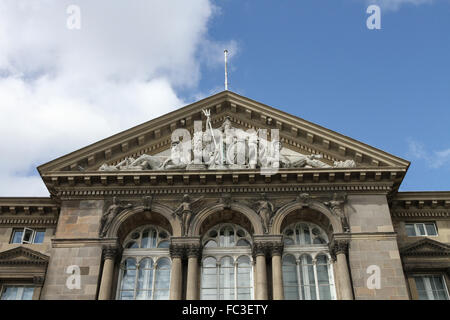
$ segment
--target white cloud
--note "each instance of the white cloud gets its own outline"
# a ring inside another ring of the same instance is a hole
[[[447,164],[450,164],[450,148],[441,150],[442,151],[436,151],[430,152],[426,150],[424,145],[416,141],[410,139],[409,141],[408,139],[409,153],[414,158],[425,160],[428,166],[434,169],[438,169],[442,167]]]
[[[398,10],[401,6],[406,5],[416,5],[416,6],[424,4],[430,4],[434,2],[434,0],[365,0],[368,5],[373,4],[379,5],[380,7],[381,8],[387,10],[394,11]]]
[[[218,11],[208,0],[174,0],[170,1],[136,0],[131,1],[85,0],[72,1],[58,0],[1,0],[0,6],[0,142],[3,151],[0,160],[0,196],[35,196],[48,194],[39,177],[33,176],[36,166],[84,146],[177,108],[186,103],[175,94],[181,88],[195,89],[200,77],[200,68],[202,61],[208,61],[208,67],[217,63],[214,58],[221,45],[208,38],[207,28],[208,22]],[[77,4],[81,10],[81,30],[70,30],[66,28],[67,8],[71,4]],[[229,44],[236,51],[235,43],[230,40]]]

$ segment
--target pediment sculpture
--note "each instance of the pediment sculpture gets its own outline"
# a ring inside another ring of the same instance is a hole
[[[183,133],[189,136],[187,140],[172,142],[170,153],[165,152],[155,155],[144,154],[136,158],[129,157],[115,165],[103,164],[98,170],[103,171],[132,171],[155,170],[197,170],[208,169],[213,170],[236,169],[277,168],[351,168],[357,166],[353,160],[335,161],[332,166],[322,161],[322,155],[314,154],[306,155],[295,152],[283,147],[281,142],[272,135],[272,142],[267,139],[267,130],[261,129],[256,131],[252,129],[246,131],[232,126],[231,118],[227,116],[219,128],[213,129],[211,123],[209,110],[203,110],[207,120],[206,132],[198,131],[194,132],[194,138],[190,138],[190,134],[187,130]]]

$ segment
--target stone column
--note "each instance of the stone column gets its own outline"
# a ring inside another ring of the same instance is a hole
[[[200,258],[201,250],[200,246],[190,246],[187,250],[188,262],[187,281],[187,285],[186,300],[198,300],[198,295],[199,291],[198,284],[199,262]]]
[[[253,256],[256,257],[256,273],[255,296],[255,300],[268,300],[267,281],[266,260],[265,256],[266,248],[265,244],[258,243],[254,243],[253,248]]]
[[[273,294],[273,300],[284,300],[284,294],[282,274],[282,259],[283,243],[274,243],[271,248],[272,262],[272,272]]]
[[[353,300],[353,294],[350,276],[347,260],[348,248],[349,240],[334,240],[331,245],[331,253],[333,257],[335,257],[336,262],[335,264],[337,277],[339,278],[340,290],[342,300]]]
[[[114,269],[115,258],[117,254],[117,248],[105,248],[103,251],[103,257],[104,261],[103,265],[103,269],[100,286],[98,300],[109,300],[111,297],[111,291],[113,279]]]
[[[171,245],[170,249],[170,253],[172,260],[171,272],[170,291],[170,300],[181,300],[182,296],[182,259],[184,255],[185,248],[183,246]]]

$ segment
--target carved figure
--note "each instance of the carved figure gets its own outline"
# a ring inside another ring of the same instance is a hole
[[[266,194],[264,193],[262,194],[261,195],[261,200],[257,201],[256,204],[256,210],[260,217],[263,225],[264,231],[265,233],[269,233],[269,230],[271,222],[275,209],[274,205],[268,200]]]
[[[132,207],[133,205],[132,204],[122,205],[119,202],[116,197],[113,197],[113,203],[108,208],[102,216],[100,223],[100,229],[99,234],[101,238],[105,237],[106,233],[108,230],[112,222],[117,215],[124,210]]]
[[[191,201],[189,194],[185,194],[180,205],[175,209],[173,215],[180,221],[181,227],[181,232],[183,236],[187,235],[188,228],[191,220],[194,214],[196,213],[199,206],[199,201],[203,199],[203,196],[198,198],[195,200]]]

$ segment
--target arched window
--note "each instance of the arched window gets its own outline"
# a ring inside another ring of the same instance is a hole
[[[328,250],[328,238],[324,231],[318,226],[312,223],[300,222],[287,227],[283,233],[285,246],[283,260],[283,282],[285,299],[294,300],[298,299],[303,300],[326,300],[335,299],[335,292],[333,276]]]
[[[165,300],[169,298],[171,261],[169,257],[169,233],[161,228],[154,226],[144,226],[136,229],[129,234],[125,239],[124,244],[118,290],[118,299],[123,300]]]
[[[221,300],[247,300],[253,298],[253,272],[251,254],[251,238],[246,230],[236,225],[230,224],[223,224],[214,227],[207,232],[203,239],[203,255],[201,285],[201,299],[204,300],[216,299]]]

